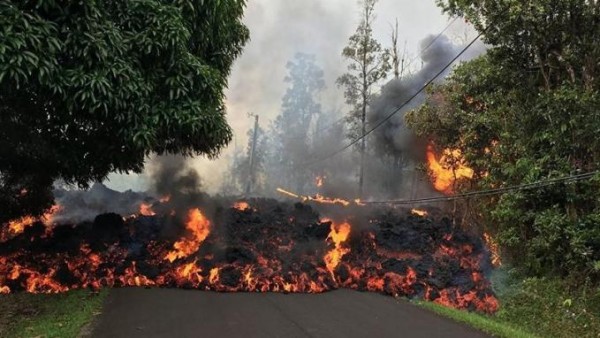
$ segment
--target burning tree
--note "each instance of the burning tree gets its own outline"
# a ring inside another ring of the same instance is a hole
[[[526,5],[516,5],[511,2],[437,1],[449,14],[465,16],[483,35],[483,40],[491,46],[486,55],[458,67],[447,83],[433,88],[425,105],[408,116],[411,127],[419,133],[430,138],[441,148],[460,149],[474,171],[478,189],[490,189],[524,184],[599,170],[600,146],[599,138],[600,72],[596,62],[600,57],[599,43],[598,2],[568,2],[528,1]],[[496,234],[504,254],[525,271],[534,275],[573,275],[574,280],[600,282],[600,261],[598,179],[558,184],[537,189],[510,191],[499,197],[478,198],[480,210],[487,210],[482,221],[488,225],[488,230]]]
[[[38,214],[51,205],[51,185],[56,178],[84,186],[92,180],[101,180],[114,171],[142,171],[145,156],[151,153],[172,153],[217,155],[233,136],[225,118],[223,92],[232,63],[240,53],[249,33],[241,21],[245,4],[244,0],[229,0],[209,2],[195,0],[172,3],[157,1],[129,2],[66,2],[46,1],[38,3],[11,1],[0,2],[0,18],[3,28],[0,34],[0,184],[1,222],[26,214]]]

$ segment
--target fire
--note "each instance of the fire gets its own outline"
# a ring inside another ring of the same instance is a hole
[[[250,209],[250,205],[246,202],[244,201],[240,201],[235,203],[234,202],[233,208],[234,208],[240,211],[243,211],[247,209]]]
[[[414,215],[422,217],[426,217],[428,214],[428,212],[424,210],[416,209],[412,209],[411,212]]]
[[[22,233],[25,229],[26,228],[32,225],[36,222],[36,218],[35,218],[31,216],[25,216],[18,220],[11,221],[8,223],[8,227],[10,232],[15,235]]]
[[[468,179],[473,177],[474,173],[472,169],[467,167],[461,163],[462,155],[461,151],[458,149],[445,149],[438,161],[433,144],[429,144],[427,151],[427,159],[429,170],[431,171],[434,181],[433,183],[436,190],[447,194],[453,193],[455,182],[460,179],[466,178]],[[458,160],[454,167],[449,163]]]
[[[331,224],[331,230],[327,238],[327,239],[332,241],[335,245],[334,249],[330,250],[327,254],[324,259],[326,264],[327,269],[334,277],[334,271],[341,261],[342,257],[348,253],[351,249],[342,247],[342,245],[348,238],[350,233],[351,227],[349,223],[345,222],[338,225],[334,223]]]
[[[170,195],[166,195],[162,197],[159,200],[159,202],[164,203],[168,203],[170,201],[171,197]]]
[[[292,205],[255,199],[252,214],[235,208],[222,208],[218,231],[213,231],[214,226],[199,209],[190,209],[185,220],[186,235],[172,240],[161,236],[161,223],[169,216],[151,217],[142,221],[130,217],[121,222],[122,229],[107,229],[106,236],[98,242],[82,227],[65,226],[47,236],[37,232],[16,241],[28,244],[6,248],[0,254],[0,293],[22,292],[43,293],[63,292],[76,288],[90,288],[140,286],[175,287],[224,292],[296,292],[315,293],[342,288],[380,292],[394,296],[417,297],[449,306],[491,313],[499,307],[485,273],[489,257],[479,241],[470,236],[464,236],[462,231],[431,220],[431,226],[425,227],[406,210],[404,214],[383,214],[350,222],[337,223],[321,218],[310,208],[296,208]],[[64,237],[81,240],[64,242]]]
[[[364,206],[367,205],[360,200],[361,199],[356,199],[352,201],[347,200],[339,198],[331,198],[320,195],[322,194],[317,194],[314,196],[305,196],[299,195],[281,188],[277,188],[277,192],[278,192],[287,196],[290,197],[302,200],[302,202],[313,202],[323,204],[338,205],[346,207],[350,206],[352,204],[359,206]]]
[[[168,253],[163,259],[173,262],[178,259],[187,257],[197,251],[202,243],[210,233],[210,221],[203,215],[199,209],[196,208],[189,211],[188,216],[188,221],[186,225],[187,230],[193,235],[192,239],[184,238],[177,242],[173,246],[174,250]]]
[[[325,178],[327,177],[323,176],[317,176],[315,180],[315,185],[319,188],[323,186]]]
[[[499,247],[497,242],[492,236],[487,233],[484,233],[483,236],[485,242],[491,254],[491,260],[492,264],[494,267],[498,267],[502,266],[501,255],[500,257],[499,251]]]
[[[156,214],[152,209],[152,205],[145,203],[141,203],[139,213],[144,216],[155,216]]]
[[[345,207],[349,206],[352,203],[348,201],[343,199],[337,198],[328,198],[323,196],[319,194],[315,195],[317,196],[312,197],[308,197],[308,200],[323,204],[336,204],[341,205]]]

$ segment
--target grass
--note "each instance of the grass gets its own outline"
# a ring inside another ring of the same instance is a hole
[[[523,278],[511,277],[502,279],[493,278],[495,287],[500,303],[500,310],[492,316],[447,308],[434,303],[426,302],[416,302],[420,306],[457,321],[462,322],[496,337],[546,337],[569,338],[573,337],[584,338],[600,338],[600,288],[581,283],[576,287],[571,286],[568,282],[558,279],[538,278]],[[498,271],[503,275],[507,275],[507,271]]]
[[[93,293],[87,290],[75,290],[67,293],[49,295],[21,293],[5,295],[0,295],[0,337],[12,338],[31,337],[77,337],[84,326],[89,323],[100,310],[107,291],[102,291],[98,293]]]
[[[416,304],[431,311],[454,320],[468,325],[496,337],[517,338],[529,338],[540,337],[536,335],[525,331],[521,328],[512,326],[512,325],[499,320],[493,317],[471,312],[449,308],[435,303],[419,301]]]

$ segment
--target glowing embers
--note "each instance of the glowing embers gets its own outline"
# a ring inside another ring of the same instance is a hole
[[[139,213],[144,216],[155,216],[156,214],[153,210],[151,205],[147,203],[141,203]]]
[[[196,208],[189,211],[188,216],[188,220],[185,226],[192,236],[192,238],[184,238],[177,242],[173,246],[174,250],[169,252],[163,259],[173,262],[178,259],[186,257],[198,251],[202,243],[210,233],[210,222],[201,212],[198,208]]]
[[[239,201],[234,203],[233,208],[240,211],[243,211],[251,208],[249,204],[247,202],[243,201]]]
[[[457,149],[445,149],[439,159],[435,152],[433,143],[428,145],[427,152],[427,157],[428,167],[432,176],[434,188],[438,191],[447,194],[452,194],[454,191],[456,181],[462,179],[468,179],[473,177],[474,173],[472,169],[465,166],[463,157],[461,151]]]
[[[343,246],[344,242],[347,240],[350,233],[351,227],[349,223],[345,222],[340,224],[331,223],[331,230],[326,240],[330,240],[334,243],[334,248],[330,250],[324,258],[325,263],[328,271],[330,272],[331,276],[335,279],[334,272],[336,268],[340,263],[343,256],[349,252],[351,252],[349,248]]]

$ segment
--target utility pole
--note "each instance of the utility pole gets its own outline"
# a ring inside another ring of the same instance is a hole
[[[249,196],[251,192],[254,181],[254,171],[255,153],[258,134],[259,120],[259,116],[255,114],[250,113],[248,117],[254,116],[255,120],[252,145],[250,157],[249,172],[249,176],[246,188],[246,196]]]

